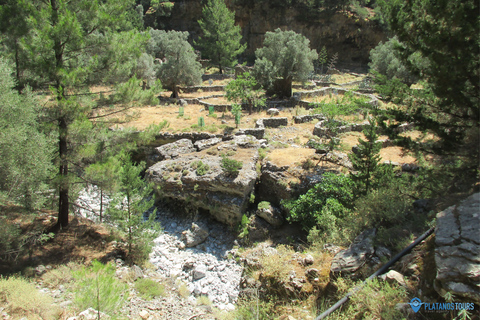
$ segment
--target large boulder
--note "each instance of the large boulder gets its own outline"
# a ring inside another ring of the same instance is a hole
[[[333,259],[331,266],[331,271],[333,274],[348,273],[352,273],[356,271],[365,264],[368,259],[374,254],[375,250],[374,251],[373,241],[376,233],[376,229],[368,229],[360,234],[354,241],[348,249],[338,252]]]
[[[220,155],[212,155],[204,152],[181,155],[176,158],[159,162],[147,169],[146,179],[155,185],[158,197],[175,199],[183,201],[195,207],[207,209],[218,221],[229,224],[235,224],[239,222],[249,202],[249,197],[253,190],[258,175],[256,171],[256,162],[258,158],[258,151],[259,143],[252,137],[248,139],[244,136],[238,140],[225,142],[217,146],[217,150],[237,150],[231,158],[244,163],[237,176],[232,176],[225,173],[221,166],[222,159]]]
[[[435,241],[436,245],[435,254],[435,260],[437,268],[437,274],[434,286],[438,293],[443,295],[447,292],[480,303],[480,234],[479,230],[480,222],[480,192],[472,195],[457,205],[452,206],[437,214],[436,220],[437,224],[435,232]]]
[[[177,158],[178,156],[196,151],[192,142],[190,139],[182,139],[175,142],[166,144],[155,149],[156,159],[158,161]]]

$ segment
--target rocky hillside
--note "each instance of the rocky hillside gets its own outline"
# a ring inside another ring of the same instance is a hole
[[[338,52],[338,64],[343,67],[352,68],[364,67],[368,63],[369,53],[378,43],[386,38],[384,31],[378,22],[370,19],[363,19],[350,12],[337,12],[333,14],[329,12],[308,13],[307,9],[298,6],[290,7],[273,6],[269,1],[257,1],[250,3],[228,0],[227,4],[230,9],[235,11],[235,23],[241,26],[243,39],[247,44],[247,49],[244,54],[243,59],[253,63],[255,50],[263,45],[264,34],[268,31],[273,31],[277,28],[284,30],[292,30],[302,34],[310,40],[311,46],[318,51],[325,45],[329,57]],[[202,2],[194,0],[175,1],[170,14],[160,14],[160,10],[147,10],[145,17],[145,25],[170,30],[189,31],[193,40],[197,39],[202,34],[197,21],[202,18]]]

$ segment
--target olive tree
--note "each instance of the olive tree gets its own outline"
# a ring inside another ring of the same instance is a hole
[[[149,31],[151,38],[147,47],[147,51],[157,59],[158,63],[156,67],[156,75],[161,80],[163,87],[172,91],[172,98],[178,98],[178,85],[193,85],[201,83],[201,65],[196,59],[197,57],[192,46],[188,42],[188,32],[170,31],[156,30],[152,29]]]
[[[254,71],[257,80],[267,91],[267,95],[271,95],[275,94],[281,97],[291,97],[292,93],[292,80],[305,81],[310,73],[314,71],[313,61],[319,58],[316,50],[308,48],[310,41],[304,36],[293,31],[283,31],[277,28],[274,32],[267,32],[265,36],[264,46],[256,50],[256,59]]]

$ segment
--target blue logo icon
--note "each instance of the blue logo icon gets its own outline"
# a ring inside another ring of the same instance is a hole
[[[423,303],[421,301],[419,298],[416,297],[412,299],[409,304],[415,313],[418,312],[418,311]]]

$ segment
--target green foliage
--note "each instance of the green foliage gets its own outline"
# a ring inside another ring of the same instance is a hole
[[[231,108],[231,112],[233,115],[235,119],[236,129],[239,126],[242,112],[242,108],[241,105],[235,104],[233,104]]]
[[[241,221],[238,227],[238,231],[239,233],[238,237],[241,239],[245,239],[247,238],[249,233],[248,229],[250,222],[250,221],[246,214],[243,214],[242,217]]]
[[[214,111],[215,111],[213,106],[209,106],[209,116],[210,116],[214,115]]]
[[[369,66],[372,70],[384,75],[389,79],[396,78],[407,84],[413,84],[417,79],[408,71],[406,67],[400,59],[398,49],[402,47],[402,45],[396,36],[384,43],[380,42],[375,48],[370,51],[370,61]]]
[[[407,292],[403,287],[392,285],[387,282],[380,281],[377,279],[370,281],[359,291],[355,294],[351,296],[350,301],[347,306],[340,311],[330,315],[330,318],[335,319],[378,319],[393,320],[406,318],[406,315],[400,310],[394,307],[399,303],[404,303],[408,300]],[[337,281],[336,286],[342,291],[338,292],[342,295],[353,288],[346,286],[342,278]]]
[[[356,184],[356,193],[361,194],[366,194],[373,188],[375,188],[376,179],[378,175],[378,167],[381,157],[380,158],[381,142],[377,142],[378,138],[377,127],[374,119],[370,118],[369,121],[369,125],[365,126],[364,130],[362,131],[367,140],[359,139],[359,143],[357,152],[353,152],[348,155],[355,171],[350,174],[352,179]]]
[[[324,65],[326,64],[328,56],[326,47],[324,45],[318,54],[318,58],[319,59],[315,60],[315,70],[317,73],[317,70],[320,66],[320,74],[323,74]]]
[[[223,156],[221,162],[221,166],[224,172],[227,176],[233,176],[231,177],[237,176],[239,172],[242,168],[243,166],[243,162],[235,160],[236,159],[231,159],[225,156]]]
[[[422,90],[412,90],[395,82],[387,83],[385,79],[378,79],[381,85],[378,89],[384,98],[398,103],[400,107],[391,113],[398,122],[415,122],[421,130],[429,129],[441,138],[442,145],[432,151],[439,153],[459,152],[471,160],[471,166],[478,167],[479,145],[478,140],[480,111],[479,100],[480,84],[478,80],[480,75],[480,53],[478,49],[480,44],[480,24],[478,20],[479,2],[474,0],[458,0],[437,2],[432,0],[417,0],[405,2],[397,1],[381,1],[380,4],[390,28],[404,46],[399,51],[400,58],[410,72],[424,80]],[[415,64],[408,61],[413,54],[418,54],[427,62],[423,64]],[[414,147],[411,140],[403,139],[404,143]]]
[[[198,122],[198,126],[201,128],[205,126],[205,122],[203,117],[199,117]]]
[[[342,174],[336,174],[327,172],[323,176],[321,181],[306,193],[302,195],[296,200],[282,202],[286,209],[288,209],[290,214],[287,220],[291,222],[295,221],[300,223],[306,232],[316,226],[327,235],[333,234],[338,231],[338,225],[349,213],[353,205],[354,195],[353,196],[354,183],[349,177]]]
[[[191,165],[192,169],[196,169],[196,171],[197,175],[202,176],[208,173],[210,169],[209,165],[204,163],[200,160],[197,161],[193,162]]]
[[[352,115],[352,114],[361,110],[368,110],[372,108],[368,103],[368,98],[362,96],[358,96],[349,91],[346,92],[342,95],[338,94],[338,92],[334,90],[333,94],[336,97],[331,102],[327,102],[313,103],[314,109],[310,112],[313,114],[321,114],[325,116],[328,120],[334,120],[341,116]]]
[[[153,206],[154,200],[151,196],[153,190],[152,186],[147,184],[140,175],[143,170],[145,165],[142,163],[136,167],[132,162],[129,155],[123,152],[118,155],[118,164],[119,186],[113,200],[108,209],[108,213],[113,222],[117,224],[117,229],[125,234],[128,247],[128,259],[130,263],[141,264],[147,259],[151,249],[151,241],[156,237],[157,233],[160,229],[159,223],[155,222],[156,210],[149,214],[147,221],[144,218],[144,213]]]
[[[253,108],[264,106],[266,99],[262,98],[262,94],[261,90],[256,89],[258,85],[255,79],[249,72],[245,72],[244,74],[238,75],[236,79],[228,83],[225,89],[226,93],[226,97],[228,101],[233,101],[236,103],[247,104],[249,109],[249,113],[251,114]]]
[[[72,273],[75,279],[75,296],[74,301],[78,308],[82,310],[93,308],[99,312],[103,312],[111,315],[116,314],[120,315],[120,310],[127,298],[124,294],[128,288],[127,284],[120,282],[115,275],[115,266],[109,264],[105,265],[95,260],[90,267],[84,267]]]
[[[20,237],[21,231],[20,227],[14,224],[9,221],[4,217],[0,216],[0,254],[3,259],[8,260],[2,257],[7,257],[10,252],[20,249],[21,244],[20,241]]]
[[[268,209],[270,206],[270,202],[266,201],[261,201],[258,205],[258,209]]]
[[[20,94],[12,88],[16,85],[11,77],[11,70],[4,59],[0,59],[0,151],[0,193],[4,193],[4,197],[17,201],[28,207],[40,207],[44,199],[41,193],[47,189],[46,180],[52,176],[53,168],[51,161],[53,157],[53,139],[42,133],[39,121],[42,114],[39,103],[35,100],[31,91],[26,89]]]
[[[165,294],[165,286],[161,284],[154,280],[147,278],[140,278],[142,279],[138,279],[135,283],[135,288],[139,293],[142,298],[147,300],[151,300],[154,298],[162,296]]]
[[[235,13],[229,10],[225,4],[224,0],[208,0],[202,11],[203,18],[198,21],[203,33],[196,44],[200,45],[202,49],[202,53],[207,58],[211,59],[212,63],[218,65],[221,73],[223,72],[223,67],[232,67],[237,64],[236,57],[246,49],[246,44],[241,45],[241,30],[240,26],[235,26]]]
[[[309,75],[314,71],[313,65],[313,61],[318,58],[317,51],[309,49],[309,40],[304,36],[293,31],[283,31],[277,28],[274,32],[267,32],[265,36],[264,47],[256,50],[255,77],[260,84],[266,89],[272,89],[275,79],[280,78],[286,87],[290,86],[290,92],[287,97],[291,97],[291,84],[292,80],[305,81]]]
[[[172,98],[178,98],[178,85],[195,85],[201,83],[201,76],[202,72],[200,63],[196,60],[197,58],[193,49],[188,42],[188,32],[156,30],[150,29],[150,39],[147,46],[147,52],[156,58],[164,60],[163,64],[157,65],[156,72],[157,76],[165,87],[172,91]]]
[[[6,313],[16,320],[27,316],[30,319],[58,319],[60,315],[60,310],[53,305],[53,299],[49,296],[36,289],[34,284],[29,282],[25,279],[13,277],[7,278],[0,277],[0,302]]]
[[[265,301],[259,297],[258,292],[253,296],[245,296],[238,301],[236,307],[234,311],[231,319],[242,320],[258,319],[259,320],[268,320],[273,318],[274,311],[275,307],[274,302]]]

